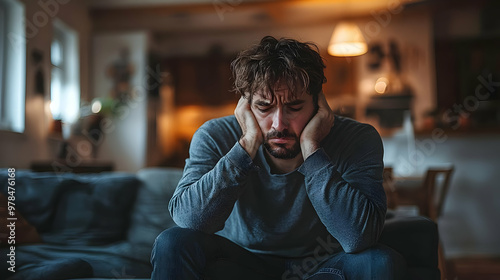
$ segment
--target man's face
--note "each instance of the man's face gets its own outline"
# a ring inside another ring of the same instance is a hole
[[[264,136],[264,146],[270,155],[280,159],[291,159],[296,157],[300,152],[300,136],[303,130],[315,112],[315,108],[312,96],[304,92],[293,97],[285,86],[275,91],[275,97],[273,101],[270,95],[256,94],[253,96],[251,109],[256,118],[259,125]]]

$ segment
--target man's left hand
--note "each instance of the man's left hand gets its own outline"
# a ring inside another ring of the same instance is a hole
[[[300,142],[302,154],[304,161],[308,157],[318,149],[320,148],[320,142],[327,136],[334,124],[335,116],[333,112],[329,106],[323,93],[324,92],[320,92],[318,96],[318,107],[319,107],[317,112],[308,123],[302,132],[300,138]]]

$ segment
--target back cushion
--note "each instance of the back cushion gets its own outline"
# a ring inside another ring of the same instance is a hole
[[[135,175],[124,173],[76,174],[38,173],[19,169],[16,173],[16,211],[23,215],[26,220],[37,229],[43,241],[47,243],[71,245],[100,245],[124,239],[130,220],[130,212],[133,206],[137,189],[140,182]],[[6,195],[8,187],[5,182],[7,182],[6,169],[2,169],[0,173],[0,191]]]
[[[25,218],[27,222],[35,227],[39,233],[47,232],[51,230],[51,223],[55,210],[56,201],[63,182],[69,175],[56,175],[48,173],[36,173],[25,170],[16,170],[15,175],[15,210]],[[7,196],[8,188],[8,174],[7,169],[0,169],[0,191]]]
[[[19,211],[12,211],[8,207],[13,205],[9,203],[9,198],[0,192],[0,247],[9,247],[14,241],[16,245],[33,243],[37,243],[41,242],[39,235],[35,227],[28,223],[20,213]],[[11,232],[10,223],[13,221],[8,218],[15,218],[15,236],[12,236],[11,237]],[[11,238],[15,237],[15,239]]]
[[[42,238],[46,243],[75,245],[98,245],[107,244],[124,239],[130,220],[130,213],[134,202],[137,189],[140,182],[135,176],[126,174],[105,173],[90,175],[81,175],[76,179],[69,179],[65,181],[59,198],[50,233],[42,234]]]
[[[138,178],[143,182],[138,192],[137,200],[132,215],[132,219],[128,234],[128,240],[133,243],[151,246],[158,234],[162,231],[175,225],[168,211],[168,203],[182,175],[182,169],[176,168],[147,168],[140,170],[137,174]]]

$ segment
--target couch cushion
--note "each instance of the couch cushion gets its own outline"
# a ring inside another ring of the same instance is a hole
[[[36,173],[25,170],[16,170],[15,198],[16,208],[16,212],[21,213],[29,224],[33,225],[37,229],[39,233],[50,231],[52,218],[54,214],[57,197],[62,184],[69,174],[56,175],[48,173]],[[7,169],[0,169],[0,191],[7,196],[8,189],[7,178],[8,174]]]
[[[128,233],[128,240],[133,243],[146,245],[151,247],[156,237],[164,230],[175,225],[168,211],[168,203],[182,175],[182,169],[176,168],[146,168],[137,172],[137,176],[143,183],[138,191],[137,197],[131,219],[131,224]]]
[[[430,219],[420,216],[408,216],[403,214],[392,212],[388,212],[388,216],[385,221],[384,228],[379,241],[380,242],[398,251],[405,259],[409,267],[426,267],[437,271],[438,263],[438,246],[439,238],[437,224]]]
[[[90,265],[92,273],[90,276],[81,274],[76,275],[76,271],[71,278],[78,278],[82,277],[97,278],[120,279],[151,278],[152,267],[148,258],[141,260],[135,258],[137,247],[124,242],[118,242],[109,245],[91,246],[81,246],[46,244],[23,245],[16,248],[16,275],[23,273],[37,272],[33,268],[46,269],[50,269],[51,271],[64,273],[65,268],[57,268],[58,262],[63,260],[78,259],[85,261]],[[8,266],[8,262],[0,262],[0,271],[7,271]],[[0,248],[0,255],[4,256],[8,253],[7,248]],[[79,271],[87,273],[89,269]],[[0,273],[0,279],[4,279],[2,273]]]
[[[9,209],[9,206],[13,206],[15,207],[15,201],[12,201],[14,205],[10,205],[7,196],[0,192],[0,247],[8,246],[10,241],[11,246],[15,241],[15,245],[34,243],[42,242],[41,241],[40,237],[35,227],[28,223],[24,218],[19,211],[15,211],[15,209]],[[15,218],[15,235],[11,235],[11,229],[9,226],[11,222],[8,218]],[[9,196],[15,198],[15,192],[13,196]]]
[[[16,170],[16,188],[15,192],[16,212],[22,213],[27,222],[35,227],[44,242],[57,244],[74,245],[98,245],[125,239],[130,219],[130,212],[133,206],[137,189],[141,181],[133,174],[114,172],[94,174],[52,173],[38,173],[27,170]],[[6,195],[8,190],[7,179],[7,169],[0,169],[0,192]]]
[[[50,232],[42,234],[42,238],[46,243],[71,245],[95,245],[106,244],[124,239],[130,220],[130,212],[133,206],[137,188],[140,182],[134,175],[122,173],[99,173],[101,174],[83,175],[75,176],[64,181],[60,191]]]
[[[76,278],[92,277],[93,275],[92,266],[84,260],[79,258],[66,258],[58,260],[41,261],[26,269],[13,273],[9,280],[62,280]]]

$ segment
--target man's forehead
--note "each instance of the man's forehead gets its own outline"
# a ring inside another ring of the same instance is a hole
[[[306,98],[307,94],[304,92],[297,92],[293,93],[287,88],[279,88],[272,93],[268,91],[264,92],[261,91],[256,93],[255,94],[253,98],[254,101],[265,101],[269,103],[273,103],[277,100],[288,103],[298,100],[302,100]]]

